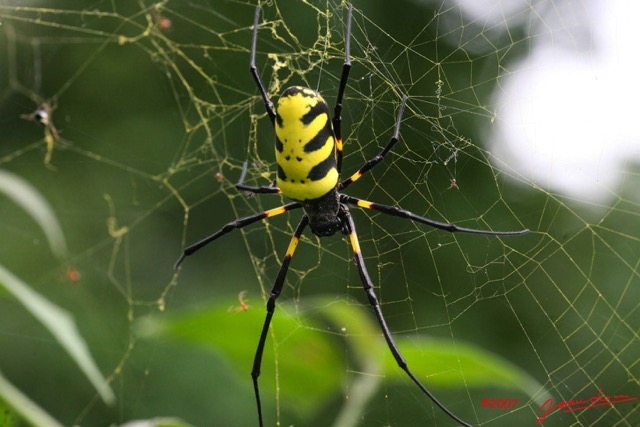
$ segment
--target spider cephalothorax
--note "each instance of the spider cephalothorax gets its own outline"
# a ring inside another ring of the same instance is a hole
[[[344,209],[339,199],[339,194],[334,187],[327,194],[316,200],[305,201],[302,206],[305,214],[309,217],[309,225],[312,232],[319,237],[326,237],[331,236],[339,231],[345,232],[346,231],[340,218],[343,215]]]

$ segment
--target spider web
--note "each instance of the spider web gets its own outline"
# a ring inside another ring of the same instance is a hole
[[[248,160],[247,184],[266,185],[274,179],[273,133],[248,69],[254,2],[109,2],[4,2],[0,7],[0,166],[33,183],[51,203],[65,232],[70,254],[63,260],[49,254],[37,227],[15,206],[3,199],[1,263],[51,300],[73,312],[92,353],[117,395],[116,407],[106,406],[57,345],[10,297],[1,299],[0,370],[22,391],[64,425],[102,425],[171,416],[195,425],[254,425],[256,416],[249,371],[264,316],[264,303],[300,213],[295,211],[229,234],[185,261],[182,271],[172,270],[181,249],[234,219],[283,204],[281,196],[251,196],[234,190],[244,161]],[[349,194],[466,227],[496,230],[532,229],[526,237],[504,237],[452,234],[367,211],[352,210],[365,260],[395,339],[424,382],[453,412],[475,425],[517,425],[537,422],[544,400],[559,402],[604,395],[638,397],[640,342],[637,159],[608,164],[614,134],[638,140],[603,104],[588,122],[561,121],[562,79],[578,81],[581,96],[607,91],[562,66],[570,53],[592,65],[600,58],[594,30],[581,19],[593,12],[587,6],[555,0],[521,6],[506,1],[476,11],[477,3],[443,1],[377,5],[354,2],[351,48],[353,66],[343,109],[344,173],[346,177],[387,144],[403,93],[409,96],[401,131],[401,141],[380,165],[348,189]],[[306,232],[295,255],[267,345],[261,380],[266,425],[356,425],[377,426],[450,425],[450,421],[392,364],[363,294],[347,240],[338,236],[320,240]],[[289,85],[304,85],[321,91],[330,104],[334,102],[344,56],[345,3],[334,1],[273,1],[263,4],[256,61],[273,99]],[[638,400],[550,414],[543,425],[639,425]],[[548,136],[522,105],[540,96],[559,130]],[[576,147],[562,158],[563,144],[596,122],[604,123],[597,145]],[[465,355],[490,357],[496,379],[491,382],[471,368]],[[531,168],[542,149],[537,133],[552,139],[552,167]],[[482,406],[483,398],[516,398],[520,402],[510,410]],[[44,127],[27,119],[42,104],[50,108],[51,123]],[[563,71],[538,87],[525,78],[535,71]],[[543,44],[554,50],[559,61],[534,62]],[[433,359],[433,348],[458,349],[450,356]],[[578,163],[584,151],[596,153],[592,164]],[[571,193],[569,184],[576,180],[581,191]],[[605,16],[618,16],[612,6]]]

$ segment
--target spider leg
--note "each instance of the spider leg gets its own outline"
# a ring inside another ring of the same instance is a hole
[[[255,59],[257,44],[257,36],[261,7],[256,5],[253,27],[250,60],[250,72],[259,91],[264,103],[266,111],[273,126],[275,126],[275,122],[276,114],[273,103],[270,98],[265,87],[255,64]],[[280,189],[273,184],[270,186],[264,186],[260,187],[243,185],[247,170],[247,162],[245,161],[240,179],[236,186],[238,190],[250,192],[256,194],[275,194],[280,193]]]
[[[282,206],[232,221],[226,224],[217,231],[192,245],[184,249],[183,253],[176,263],[174,268],[178,269],[186,257],[191,255],[200,249],[213,241],[235,229],[239,229],[263,219],[269,218],[303,206],[298,202],[293,202]]]
[[[362,175],[370,170],[383,160],[388,153],[399,140],[400,130],[400,126],[406,103],[407,99],[407,95],[403,95],[396,121],[394,133],[385,147],[379,154],[368,161],[357,171],[350,177],[339,184],[339,190],[342,190],[360,178]]]
[[[249,186],[244,184],[244,179],[245,179],[248,167],[248,163],[246,160],[243,164],[243,167],[240,178],[238,182],[235,187],[241,191],[247,191],[256,194],[276,194],[281,193],[281,190],[275,185],[275,181],[271,184],[267,186]]]
[[[262,97],[268,115],[273,125],[275,126],[275,121],[276,115],[273,103],[270,99],[265,88],[259,73],[255,64],[255,60],[257,40],[257,34],[261,8],[258,4],[256,7],[254,19],[250,61],[250,71]]]
[[[528,233],[528,229],[516,231],[495,231],[474,229],[456,226],[455,224],[441,222],[420,216],[398,207],[378,204],[342,194],[340,196],[343,203],[367,209],[375,210],[389,215],[411,220],[420,223],[425,224],[443,230],[451,232],[459,232],[486,235],[522,235]]]
[[[280,295],[283,287],[290,262],[297,247],[301,235],[309,221],[308,217],[304,215],[298,225],[293,235],[286,253],[283,258],[279,272],[272,288],[266,305],[267,313],[260,336],[254,359],[251,375],[253,382],[258,412],[260,427],[263,427],[263,422],[261,402],[258,381],[261,371],[262,359],[264,348],[270,325],[276,306],[276,300]]]
[[[341,130],[341,114],[343,98],[348,80],[351,67],[350,52],[351,23],[352,17],[352,5],[349,3],[348,11],[345,38],[345,61],[343,67],[333,116],[332,123],[336,139],[337,170],[339,174],[341,172],[343,149]]]
[[[366,268],[359,244],[354,222],[348,210],[344,210],[343,218],[354,254],[354,258],[364,290],[367,295],[369,303],[373,309],[383,333],[385,339],[390,350],[398,365],[410,378],[433,403],[454,420],[464,426],[470,427],[470,425],[455,415],[448,409],[426,388],[409,368],[406,361],[395,344],[385,320],[377,297],[374,291],[373,284]]]

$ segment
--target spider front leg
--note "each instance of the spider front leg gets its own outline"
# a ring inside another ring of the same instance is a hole
[[[245,179],[248,167],[248,161],[243,162],[243,167],[240,178],[238,182],[235,186],[237,190],[242,191],[247,191],[256,194],[278,194],[282,192],[275,184],[275,180],[270,186],[249,186],[244,184]]]
[[[380,163],[398,141],[400,136],[400,126],[407,100],[407,96],[403,94],[396,121],[394,133],[387,144],[379,154],[365,163],[363,166],[350,177],[339,184],[339,190],[342,190],[360,178],[364,174]]]
[[[298,202],[292,202],[285,205],[252,215],[229,222],[216,232],[212,234],[184,249],[182,254],[174,266],[175,269],[179,269],[182,263],[186,257],[191,255],[218,238],[230,232],[235,229],[239,229],[263,219],[269,218],[286,212],[293,209],[300,208],[302,205]]]
[[[347,195],[341,194],[340,197],[341,202],[350,205],[381,212],[388,215],[397,217],[428,225],[432,227],[453,233],[458,232],[474,234],[497,236],[507,236],[527,234],[530,230],[526,229],[515,231],[499,231],[483,230],[460,227],[454,224],[437,221],[417,215],[411,212],[395,206],[384,205],[377,203],[371,202]]]
[[[309,221],[308,217],[304,215],[298,225],[291,240],[282,262],[280,269],[269,296],[266,307],[267,313],[260,336],[254,359],[251,375],[253,381],[259,419],[259,426],[263,427],[263,420],[261,402],[258,381],[261,371],[263,352],[271,321],[275,310],[276,300],[280,295],[283,287],[290,262],[297,247],[301,235]]]
[[[361,252],[354,222],[346,206],[342,218],[349,237],[354,255],[354,258],[364,290],[377,318],[387,344],[394,358],[399,366],[421,390],[437,406],[451,418],[463,426],[470,427],[470,425],[454,414],[441,403],[421,382],[409,368],[406,361],[400,352],[392,337],[381,310],[379,301],[374,291],[373,284],[365,265]]]
[[[351,69],[350,50],[351,25],[352,15],[352,5],[349,3],[348,11],[345,38],[345,61],[343,65],[339,88],[336,100],[332,122],[333,127],[336,138],[336,145],[337,169],[338,173],[341,173],[341,169],[343,153],[343,147],[341,129],[341,113],[344,93],[348,82],[350,69]]]
[[[255,59],[257,43],[257,33],[261,9],[259,5],[256,7],[253,26],[251,53],[250,60],[250,71],[261,95],[268,115],[273,125],[275,126],[275,122],[276,114],[274,108],[273,102],[271,101],[265,88],[259,73],[255,64]]]
[[[275,113],[274,105],[269,96],[255,64],[255,59],[257,44],[257,34],[261,7],[256,5],[253,27],[250,61],[250,72],[263,100],[266,111],[273,126],[275,126],[276,112]],[[236,185],[236,189],[243,191],[247,191],[256,194],[277,194],[281,192],[279,188],[275,186],[275,183],[269,186],[249,186],[244,184],[244,179],[247,172],[248,162],[245,160],[239,182]]]

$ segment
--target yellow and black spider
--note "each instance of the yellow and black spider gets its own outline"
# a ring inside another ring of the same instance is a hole
[[[421,382],[412,372],[395,344],[384,318],[361,252],[354,222],[348,207],[359,207],[410,220],[451,232],[462,232],[489,235],[522,235],[529,230],[500,232],[470,229],[425,218],[395,206],[382,205],[346,195],[342,191],[383,160],[399,139],[400,127],[407,97],[403,95],[398,111],[394,132],[384,149],[347,179],[340,182],[342,159],[341,112],[343,99],[351,66],[350,55],[350,43],[352,6],[348,8],[345,41],[345,59],[332,119],[328,105],[319,93],[306,87],[296,86],[285,89],[274,108],[255,65],[256,46],[260,11],[260,5],[255,9],[250,62],[250,71],[264,102],[267,113],[276,132],[275,151],[277,166],[277,178],[271,185],[259,187],[243,185],[246,169],[246,162],[236,189],[258,194],[282,194],[294,201],[282,206],[229,222],[213,234],[186,248],[176,264],[177,269],[185,258],[223,235],[251,224],[302,207],[303,214],[290,242],[266,305],[267,312],[256,351],[251,374],[253,382],[260,426],[264,426],[258,382],[264,348],[277,300],[282,291],[289,265],[304,229],[309,226],[313,234],[320,237],[331,236],[339,232],[349,237],[355,261],[364,290],[376,316],[389,348],[398,364],[425,395],[452,419],[465,426],[469,425],[446,408]]]

